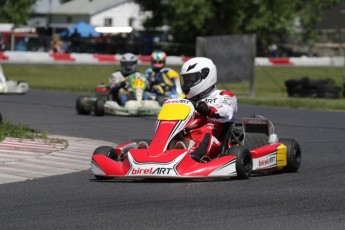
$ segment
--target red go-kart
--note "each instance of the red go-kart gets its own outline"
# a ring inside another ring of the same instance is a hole
[[[137,140],[126,142],[115,147],[103,146],[96,148],[92,156],[91,167],[91,172],[97,179],[122,178],[179,178],[183,179],[194,178],[225,178],[236,177],[240,179],[246,179],[253,173],[265,173],[277,171],[295,172],[299,169],[301,162],[301,150],[298,142],[293,139],[277,139],[272,122],[262,116],[252,116],[248,118],[243,118],[241,123],[224,125],[223,137],[224,143],[218,156],[212,159],[195,160],[190,154],[190,149],[195,142],[181,139],[181,133],[194,119],[195,110],[193,105],[188,99],[168,99],[164,104],[158,116],[155,135],[152,140],[141,141]],[[177,145],[178,141],[184,144]]]

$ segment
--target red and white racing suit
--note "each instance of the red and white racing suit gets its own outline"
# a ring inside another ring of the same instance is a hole
[[[236,96],[232,93],[224,90],[219,90],[215,88],[207,95],[198,101],[205,101],[210,109],[210,115],[206,117],[201,115],[196,112],[195,115],[195,120],[186,128],[185,133],[185,138],[191,140],[195,142],[194,146],[191,148],[191,152],[196,151],[200,152],[197,154],[205,155],[211,158],[217,157],[220,152],[220,148],[224,140],[220,138],[223,126],[226,123],[235,121],[237,112],[237,100]]]

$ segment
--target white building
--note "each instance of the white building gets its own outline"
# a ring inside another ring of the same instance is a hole
[[[142,22],[150,14],[141,12],[140,10],[140,6],[131,0],[73,0],[60,5],[58,0],[39,0],[35,7],[35,15],[37,16],[30,19],[30,25],[34,26],[35,25],[46,26],[57,29],[64,29],[81,21],[88,23],[95,27],[130,27],[134,30],[143,30]],[[46,11],[45,21],[42,20],[42,16]]]

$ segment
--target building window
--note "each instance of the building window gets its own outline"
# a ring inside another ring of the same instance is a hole
[[[134,25],[135,18],[131,17],[130,19],[129,17],[129,26],[131,27],[135,26]]]
[[[104,26],[112,26],[112,18],[104,18]]]
[[[72,17],[71,16],[67,16],[66,21],[68,23],[72,23]]]

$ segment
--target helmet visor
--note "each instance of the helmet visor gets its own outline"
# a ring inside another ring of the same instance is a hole
[[[200,72],[196,72],[196,73],[185,74],[180,76],[181,86],[183,87],[187,87],[189,88],[201,82],[202,78],[202,74]]]
[[[122,62],[121,65],[123,71],[128,72],[133,71],[135,68],[136,62],[134,61],[130,62]]]
[[[165,63],[165,60],[152,60],[152,65],[157,68],[163,67]]]

